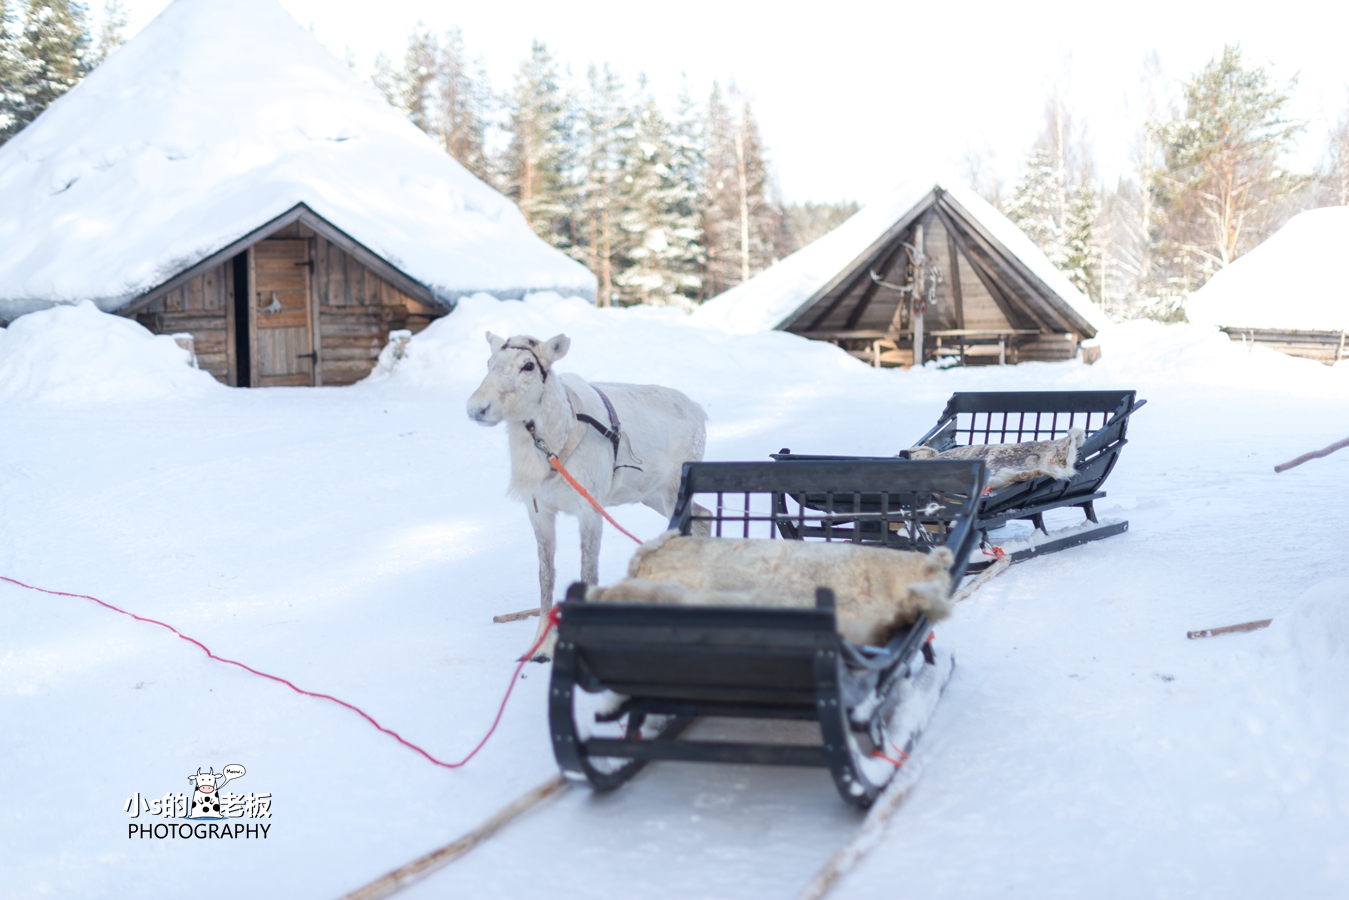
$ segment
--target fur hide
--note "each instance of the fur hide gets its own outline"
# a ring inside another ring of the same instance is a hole
[[[911,625],[922,612],[935,622],[949,615],[951,550],[942,547],[928,554],[852,544],[759,539],[739,540],[681,535],[671,530],[638,548],[629,565],[629,577],[610,587],[590,589],[586,598],[597,601],[814,608],[816,587],[829,587],[835,592],[838,627],[842,636],[857,644],[883,645],[898,629]]]
[[[1014,483],[1029,481],[1042,476],[1050,476],[1059,480],[1066,480],[1074,476],[1078,449],[1084,441],[1084,430],[1074,427],[1062,439],[1046,441],[962,446],[939,453],[927,445],[910,450],[910,458],[915,460],[938,459],[983,459],[986,463],[988,474],[987,490],[996,490]]]

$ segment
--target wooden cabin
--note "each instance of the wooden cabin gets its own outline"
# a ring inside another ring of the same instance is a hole
[[[198,366],[231,386],[335,386],[355,383],[369,374],[393,330],[421,331],[434,318],[449,311],[430,291],[302,206],[187,270],[118,311],[160,334],[190,334]]]
[[[1089,302],[1078,292],[1069,300],[1061,284],[1051,284],[1025,260],[1026,246],[1008,246],[1005,217],[1001,229],[989,228],[987,210],[972,211],[950,191],[937,187],[895,221],[886,232],[806,299],[778,328],[814,339],[832,341],[855,356],[877,366],[912,366],[919,347],[923,361],[948,360],[962,364],[998,364],[1073,359],[1081,341],[1096,336],[1097,329],[1080,307]]]

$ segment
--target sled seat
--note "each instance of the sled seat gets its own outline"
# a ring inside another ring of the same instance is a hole
[[[598,789],[616,788],[652,760],[827,767],[845,800],[868,806],[885,786],[870,758],[872,750],[885,747],[884,720],[896,687],[930,656],[926,616],[901,629],[882,647],[856,646],[837,634],[835,593],[825,585],[817,590],[815,608],[685,606],[659,603],[585,602],[585,586],[576,582],[561,604],[548,712],[555,755],[564,774]],[[722,537],[855,542],[918,550],[949,545],[953,552],[952,583],[958,582],[975,539],[974,514],[985,473],[982,461],[890,461],[771,463],[686,463],[672,527],[687,535],[696,528]],[[699,717],[799,720],[819,723],[820,744],[685,740],[679,736]],[[577,702],[603,694],[613,702],[588,717]]]

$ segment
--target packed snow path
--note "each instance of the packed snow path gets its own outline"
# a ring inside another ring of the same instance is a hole
[[[870,370],[831,348],[779,334],[728,337],[653,311],[609,312],[545,298],[525,304],[475,300],[419,338],[395,376],[349,389],[230,391],[181,374],[164,340],[120,334],[125,323],[91,312],[50,324],[48,339],[86,352],[48,355],[40,336],[12,326],[0,336],[0,573],[55,589],[88,593],[174,625],[222,654],[354,703],[438,756],[461,756],[485,730],[534,622],[492,625],[491,615],[526,607],[536,591],[533,539],[519,504],[506,498],[505,434],[470,424],[463,407],[488,355],[482,332],[568,333],[575,341],[565,367],[594,379],[652,381],[684,389],[710,412],[708,459],[760,459],[786,445],[799,452],[892,453],[926,431],[953,390],[1135,388],[1146,398],[1100,513],[1130,519],[1129,534],[1018,565],[974,595],[938,633],[959,665],[920,751],[926,774],[874,853],[839,884],[835,897],[1134,896],[1339,896],[1349,889],[1349,586],[1344,563],[1346,452],[1276,476],[1271,466],[1343,435],[1349,422],[1349,371],[1243,349],[1200,329],[1137,325],[1115,331],[1101,362],[909,373]],[[7,776],[0,825],[0,897],[337,896],[455,837],[555,770],[545,728],[546,667],[528,667],[493,743],[463,772],[443,772],[346,711],[212,661],[172,635],[83,602],[0,586],[0,765]],[[574,789],[407,893],[412,896],[792,897],[860,823],[821,771],[655,764],[623,790],[602,798]],[[198,766],[245,765],[230,789],[274,794],[268,840],[128,840],[126,814],[126,798],[184,791]],[[1187,642],[1185,631],[1274,616],[1263,632]],[[600,564],[605,581],[624,572],[630,542],[608,531]],[[632,506],[614,513],[642,537],[663,529],[655,513]],[[580,570],[575,538],[559,540],[560,579]]]

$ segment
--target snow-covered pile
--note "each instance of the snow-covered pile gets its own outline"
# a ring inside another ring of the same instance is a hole
[[[52,304],[91,298],[110,311],[301,203],[446,299],[479,290],[514,296],[543,288],[593,297],[595,276],[535,236],[514,204],[469,173],[308,34],[275,0],[175,0],[134,38],[0,150],[0,320]]]
[[[153,334],[133,320],[100,312],[93,303],[86,301],[77,305],[56,307],[24,316],[0,331],[0,401],[18,402],[95,403],[156,399],[171,396],[191,396],[222,387],[208,373],[191,367],[189,354],[169,336]]]
[[[1329,207],[1300,213],[1266,241],[1213,276],[1208,283],[1187,300],[1185,311],[1191,322],[1220,326],[1301,330],[1349,330],[1349,280],[1344,271],[1344,259],[1349,246],[1349,207]]]
[[[776,328],[798,310],[804,303],[881,239],[901,218],[934,191],[944,191],[1062,299],[1098,330],[1110,324],[1104,313],[1069,281],[1017,226],[972,191],[916,179],[906,181],[870,203],[832,231],[745,282],[712,299],[693,314],[700,323],[735,333],[750,333]]]

